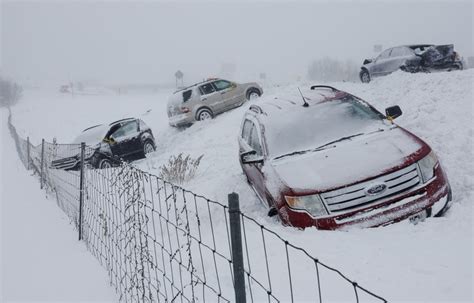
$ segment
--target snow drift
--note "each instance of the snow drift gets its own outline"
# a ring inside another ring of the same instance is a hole
[[[69,142],[83,129],[89,126],[131,116],[141,117],[152,129],[157,139],[157,151],[146,159],[136,162],[137,166],[158,176],[161,165],[167,162],[170,156],[185,152],[195,157],[204,155],[195,178],[187,183],[185,187],[217,201],[225,202],[228,193],[235,191],[240,194],[242,212],[249,213],[295,244],[303,247],[322,261],[340,268],[352,278],[391,301],[472,301],[472,203],[474,190],[473,181],[473,91],[474,69],[447,73],[413,74],[398,72],[386,77],[376,79],[369,84],[351,83],[331,83],[329,84],[364,99],[383,112],[386,107],[397,104],[405,113],[395,122],[424,139],[436,152],[446,171],[453,190],[453,207],[444,218],[431,218],[415,226],[405,222],[381,228],[331,232],[320,231],[313,229],[299,230],[283,226],[275,219],[266,217],[267,210],[260,202],[247,184],[239,165],[237,137],[243,113],[250,104],[263,101],[258,99],[245,104],[241,107],[210,120],[198,123],[183,131],[168,127],[166,112],[166,100],[171,91],[163,91],[156,95],[107,97],[87,96],[64,96],[47,92],[25,92],[25,99],[13,109],[16,127],[37,142],[43,137],[57,137],[59,142]],[[294,85],[265,88],[266,94],[261,98],[273,98],[282,92],[293,91],[310,83]],[[301,273],[294,283],[308,279],[304,272],[304,266],[297,266]],[[327,286],[329,292],[337,293],[337,287]],[[51,108],[57,109],[52,114]]]

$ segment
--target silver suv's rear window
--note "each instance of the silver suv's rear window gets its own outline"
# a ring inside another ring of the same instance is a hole
[[[182,93],[183,97],[183,102],[185,102],[189,100],[191,98],[192,94],[192,90],[189,90],[185,91]]]

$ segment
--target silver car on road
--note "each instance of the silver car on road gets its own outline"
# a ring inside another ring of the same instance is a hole
[[[365,59],[359,75],[361,82],[368,83],[375,77],[387,75],[400,69],[404,71],[413,73],[418,72],[423,72],[461,70],[463,69],[463,59],[454,49],[454,44],[443,45],[420,44],[414,45],[401,46],[390,48],[384,51],[376,59]]]
[[[261,86],[256,83],[248,83],[240,84],[222,79],[209,79],[204,81],[174,92],[170,98],[167,105],[167,111],[170,125],[176,127],[189,125],[197,121],[209,119],[221,113],[242,105],[247,100],[260,97],[263,93]]]

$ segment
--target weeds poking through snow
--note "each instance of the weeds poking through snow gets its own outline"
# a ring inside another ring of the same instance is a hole
[[[183,156],[185,154],[181,153],[177,156],[174,155],[170,157],[167,164],[160,167],[160,177],[172,183],[178,184],[182,184],[190,180],[194,177],[203,155],[199,156],[200,157],[194,159],[189,155]]]

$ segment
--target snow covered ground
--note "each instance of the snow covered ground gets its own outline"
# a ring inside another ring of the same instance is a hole
[[[22,135],[29,136],[33,143],[39,143],[42,137],[50,141],[55,137],[62,143],[70,142],[83,128],[100,123],[105,123],[131,116],[138,116],[151,126],[157,140],[157,151],[146,159],[135,162],[138,167],[159,175],[160,166],[166,163],[169,157],[184,152],[196,157],[204,154],[196,177],[183,186],[211,199],[226,202],[227,194],[233,191],[239,193],[243,212],[248,213],[295,244],[304,248],[320,260],[341,270],[362,285],[393,302],[472,302],[473,268],[473,212],[472,203],[474,199],[473,138],[473,93],[474,69],[456,72],[425,74],[408,74],[400,72],[375,80],[368,84],[354,83],[328,83],[364,99],[381,111],[391,105],[400,105],[404,113],[396,122],[419,136],[431,145],[441,160],[452,186],[454,205],[445,217],[427,220],[415,226],[405,222],[382,228],[331,232],[312,229],[300,230],[283,226],[275,219],[266,217],[267,210],[259,201],[247,184],[240,168],[237,155],[238,150],[237,137],[242,116],[250,104],[218,116],[214,120],[197,123],[184,131],[168,127],[166,113],[166,101],[171,91],[161,91],[155,95],[89,96],[69,96],[46,91],[27,91],[22,102],[13,108],[13,121]],[[295,90],[310,83],[299,83],[292,85],[266,87],[263,98],[271,98],[282,92]],[[251,102],[259,103],[262,98]],[[300,280],[306,276],[301,273]]]
[[[1,279],[0,302],[52,302],[91,301],[112,302],[117,301],[118,297],[109,285],[107,273],[89,252],[83,243],[77,240],[78,236],[68,218],[57,206],[54,199],[48,199],[44,191],[40,187],[37,179],[26,170],[18,157],[13,140],[6,125],[7,117],[7,110],[1,109],[1,173],[0,177],[1,207]]]

